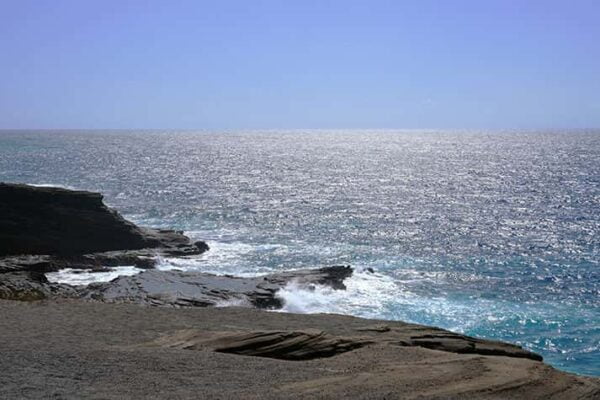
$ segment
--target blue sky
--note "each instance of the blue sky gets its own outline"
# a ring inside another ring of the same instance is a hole
[[[327,128],[600,128],[600,1],[473,0],[405,1],[215,0],[211,1],[41,0],[0,0],[0,128],[166,128],[207,129]]]

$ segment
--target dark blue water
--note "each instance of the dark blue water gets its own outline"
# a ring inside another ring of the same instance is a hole
[[[564,370],[600,376],[600,131],[548,132],[319,131],[214,133],[208,132],[20,132],[0,131],[0,180],[65,186],[104,192],[107,202],[136,223],[187,230],[192,237],[207,239],[213,250],[195,261],[163,260],[162,268],[196,269],[221,273],[254,274],[276,270],[344,263],[357,267],[358,272],[350,281],[346,293],[324,289],[310,294],[291,286],[281,294],[287,302],[286,310],[301,312],[337,312],[431,324],[474,335],[516,342],[542,354],[549,363]],[[375,269],[375,275],[363,271],[368,266]]]

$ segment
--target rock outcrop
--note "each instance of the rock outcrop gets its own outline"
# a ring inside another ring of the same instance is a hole
[[[12,399],[83,398],[121,399],[126,398],[154,398],[333,399],[541,399],[600,399],[600,380],[559,371],[542,362],[518,356],[455,352],[456,347],[432,349],[416,345],[405,345],[413,338],[444,335],[442,330],[396,321],[379,321],[332,314],[315,315],[269,312],[248,308],[189,308],[141,307],[131,304],[111,304],[81,301],[48,301],[42,306],[24,302],[0,301],[0,371],[0,398]]]
[[[378,345],[408,347],[417,347],[458,354],[476,354],[490,356],[501,356],[543,361],[542,357],[519,346],[498,341],[479,339],[437,328],[405,323],[395,323],[388,326],[386,331],[381,331],[356,327],[353,335],[338,335],[315,329],[267,331],[261,330],[238,332],[225,332],[186,330],[162,337],[148,345],[154,346],[192,350],[205,350],[243,355],[293,360],[304,360],[334,356],[369,345]]]
[[[37,300],[54,296],[67,297],[79,296],[79,290],[68,285],[49,283],[44,274],[66,268],[101,270],[109,266],[134,265],[140,268],[152,268],[158,256],[184,257],[198,255],[208,250],[208,245],[201,241],[193,242],[181,232],[139,227],[123,218],[119,213],[105,206],[102,201],[103,197],[100,193],[16,184],[0,183],[0,299],[27,300]]]
[[[319,358],[330,357],[365,346],[373,341],[365,338],[343,337],[331,335],[322,330],[310,330],[281,331],[220,332],[211,332],[188,330],[164,337],[151,344],[161,347],[186,349],[187,350],[207,350],[224,353],[273,358],[287,360],[307,360]]]
[[[334,266],[321,268],[282,272],[259,277],[244,278],[226,275],[222,276],[195,272],[165,271],[149,270],[134,276],[121,276],[110,282],[90,285],[81,290],[81,295],[89,299],[106,302],[129,302],[155,306],[194,307],[214,306],[227,304],[253,306],[258,308],[277,309],[283,307],[283,300],[277,297],[277,292],[289,283],[293,282],[301,286],[322,285],[338,289],[345,289],[343,280],[352,275],[352,268],[348,266]]]
[[[142,228],[126,220],[117,212],[105,206],[101,193],[77,191],[51,187],[37,187],[20,184],[0,183],[0,256],[17,255],[43,255],[68,256],[119,250],[133,250],[153,248],[159,248],[174,255],[184,255],[197,254],[206,249],[204,243],[196,245],[180,232]]]
[[[193,242],[180,232],[139,227],[123,218],[115,211],[105,206],[99,193],[54,188],[2,183],[0,187],[0,299],[17,300],[37,300],[55,297],[85,298],[89,300],[107,302],[127,302],[157,306],[184,307],[203,307],[231,303],[272,309],[281,308],[284,302],[276,296],[277,291],[292,281],[307,286],[319,284],[343,290],[343,280],[352,274],[352,268],[343,266],[287,272],[256,278],[243,278],[189,272],[149,270],[135,276],[122,276],[110,282],[79,287],[49,282],[45,274],[67,268],[103,271],[112,266],[131,265],[145,269],[152,269],[158,256],[173,257],[187,257],[200,254],[210,249],[204,241]]]

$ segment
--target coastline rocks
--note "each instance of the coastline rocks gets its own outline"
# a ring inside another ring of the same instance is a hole
[[[308,330],[284,331],[279,330],[271,331],[227,332],[212,332],[189,330],[180,332],[159,339],[150,345],[161,347],[191,350],[210,350],[215,352],[289,360],[307,360],[330,357],[362,347],[372,343],[370,339],[347,337],[342,337],[331,335],[321,330],[307,329]]]
[[[226,305],[251,306],[268,309],[277,309],[283,307],[283,300],[277,296],[277,292],[291,282],[300,286],[309,287],[316,285],[323,285],[338,289],[345,289],[343,281],[352,274],[352,268],[348,266],[335,266],[316,269],[310,269],[277,273],[259,277],[243,278],[226,275],[220,276],[205,273],[149,270],[133,276],[121,276],[108,283],[91,284],[81,291],[82,297],[92,300],[107,302],[127,302],[158,306],[185,307],[202,307]]]
[[[242,355],[292,360],[306,360],[318,358],[330,357],[370,345],[382,345],[394,347],[417,347],[451,353],[509,357],[543,361],[542,357],[519,346],[498,341],[478,339],[437,328],[403,323],[395,323],[385,331],[373,330],[369,327],[353,329],[361,333],[360,336],[335,334],[316,329],[288,330],[256,330],[243,332],[186,330],[162,337],[148,344],[153,346],[191,350],[205,350]],[[438,338],[442,340],[435,340],[435,347],[425,339]]]
[[[243,278],[197,273],[150,270],[134,276],[121,276],[110,282],[79,287],[49,282],[45,274],[67,268],[106,271],[108,267],[130,265],[144,269],[152,269],[158,257],[185,257],[197,255],[210,249],[204,241],[193,242],[180,231],[138,227],[104,205],[101,194],[57,188],[0,183],[0,299],[33,301],[54,297],[82,298],[106,302],[129,302],[159,306],[184,307],[203,307],[230,304],[248,305],[260,308],[276,309],[283,307],[283,300],[276,296],[277,291],[292,281],[302,285],[326,285],[336,289],[344,289],[343,280],[352,274],[352,268],[343,266],[281,273],[255,278]]]
[[[19,273],[6,273],[1,275],[0,286],[0,300],[35,301],[45,299],[55,294],[59,294],[63,297],[69,297],[77,294],[76,289],[66,285],[52,284],[47,281],[44,275],[35,275],[24,272]]]
[[[374,334],[378,337],[379,341],[403,347],[420,347],[433,350],[443,351],[461,354],[473,354],[531,359],[537,361],[543,361],[543,357],[540,355],[527,350],[517,345],[494,340],[480,339],[456,333],[439,328],[423,326],[412,324],[406,324],[401,328],[385,326],[387,330],[378,330],[373,327],[358,328],[357,330]]]
[[[0,365],[5,372],[0,397],[20,398],[27,387],[28,397],[154,397],[158,394],[192,399],[201,393],[209,397],[254,398],[311,398],[317,395],[328,398],[597,398],[600,393],[598,381],[560,372],[542,363],[542,357],[513,344],[469,337],[441,329],[400,322],[367,320],[346,316],[269,313],[247,308],[214,309],[209,306],[233,305],[269,309],[281,308],[284,304],[277,292],[289,284],[309,289],[319,285],[345,290],[344,280],[354,273],[348,265],[285,272],[250,278],[153,269],[157,256],[188,257],[209,250],[205,242],[192,242],[180,232],[137,227],[103,204],[101,194],[0,183],[0,300],[17,300],[21,302],[0,301],[2,342]],[[119,265],[133,265],[148,271],[84,287],[49,282],[45,274],[68,267],[100,272]],[[41,306],[24,303],[49,298],[74,298],[87,301],[47,301]],[[163,307],[148,307],[141,311],[126,304],[109,305],[100,303],[130,303]],[[164,307],[188,308],[169,311]]]
[[[198,255],[208,250],[208,245],[201,241],[193,242],[181,232],[170,230],[139,227],[123,218],[120,214],[104,205],[100,193],[77,191],[51,187],[38,187],[21,184],[0,183],[0,299],[19,300],[38,300],[50,297],[78,297],[79,290],[68,285],[49,283],[44,274],[66,268],[89,269],[95,271],[111,266],[130,265],[146,269],[153,268],[158,256],[181,257]]]
[[[118,250],[133,250],[149,248],[163,248],[167,254],[179,256],[197,254],[207,250],[207,246],[203,247],[193,243],[180,232],[142,228],[126,220],[117,212],[105,206],[102,200],[103,196],[99,193],[50,187],[37,187],[21,184],[0,183],[0,256],[19,255],[21,254],[67,256]]]
[[[207,243],[203,241],[197,241],[193,243],[200,252],[201,253],[208,251],[210,249]]]
[[[431,334],[441,334],[440,330],[397,321],[372,320],[333,314],[301,314],[270,312],[247,308],[188,308],[140,307],[133,304],[109,304],[81,301],[48,301],[43,306],[22,302],[0,301],[0,355],[1,384],[0,398],[15,399],[26,397],[33,399],[63,398],[67,399],[92,398],[112,399],[135,398],[303,399],[524,399],[555,400],[600,398],[600,379],[563,372],[541,362],[517,357],[459,353],[416,346],[400,346],[399,341]]]
[[[0,258],[0,299],[7,300],[32,301],[45,299],[51,296],[71,297],[77,295],[77,290],[68,285],[50,283],[44,274],[51,271],[56,267],[48,256],[23,256],[21,257],[10,257]]]
[[[543,361],[543,357],[535,353],[526,350],[518,346],[498,341],[488,340],[484,340],[457,334],[448,331],[438,330],[440,331],[427,334],[412,336],[407,340],[398,343],[402,346],[417,346],[435,350],[448,351],[463,354],[475,354],[499,356],[505,356],[521,358],[526,358],[538,361]]]

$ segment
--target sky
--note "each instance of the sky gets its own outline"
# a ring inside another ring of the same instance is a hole
[[[377,128],[526,129],[600,128],[600,0],[566,0],[419,0],[411,1],[211,0],[134,1],[126,0],[0,0],[0,129],[234,129]]]

